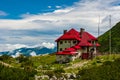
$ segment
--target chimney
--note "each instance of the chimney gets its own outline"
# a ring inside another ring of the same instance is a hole
[[[63,33],[64,34],[68,31],[66,30],[64,30]]]
[[[85,29],[84,28],[80,28],[80,31],[81,33],[85,31]]]
[[[82,37],[82,33],[86,30],[84,28],[80,28],[80,37]]]

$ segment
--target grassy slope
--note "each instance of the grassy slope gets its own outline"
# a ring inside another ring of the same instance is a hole
[[[120,54],[114,54],[110,55],[107,55],[99,56],[92,60],[89,60],[90,61],[86,64],[80,67],[76,67],[67,69],[64,69],[66,73],[67,72],[72,72],[70,73],[74,72],[77,73],[81,76],[81,80],[89,80],[87,79],[92,80],[112,80],[110,79],[116,80],[120,78],[120,63],[119,65],[120,59]],[[55,55],[44,55],[46,56],[41,56],[31,57],[28,59],[32,60],[33,64],[33,67],[38,70],[37,75],[41,75],[45,74],[49,75],[53,75],[57,74],[55,75],[60,76],[62,75],[61,72],[64,72],[63,69],[64,68],[70,67],[72,63],[73,64],[79,64],[83,62],[88,61],[86,60],[78,60],[71,62],[70,63],[66,65],[67,64],[59,64],[55,63],[55,57],[56,59]],[[19,65],[17,64],[21,65],[21,63],[16,63],[16,60],[14,58],[10,59],[12,58],[8,59],[9,60],[5,62],[9,62],[10,64],[18,68],[21,68],[19,67],[21,66],[17,67]],[[45,71],[45,73],[43,72],[41,71]]]
[[[34,76],[36,73],[36,71],[29,71],[22,69],[10,67],[5,66],[1,64],[0,65],[0,80],[34,80]]]
[[[107,55],[99,57],[98,57],[95,59],[91,61],[92,62],[88,64],[81,69],[78,74],[81,75],[81,76],[80,80],[119,80],[120,78],[120,63],[119,65],[120,59],[120,55],[118,54],[119,55],[114,55],[115,54],[108,56],[109,55],[105,56]]]
[[[112,36],[111,34],[112,42],[112,51],[113,53],[117,53],[120,52],[120,47],[119,49],[120,45],[120,22],[116,24],[116,25],[112,27],[111,32]],[[109,31],[107,31],[107,32],[100,36],[99,38],[99,42],[101,45],[102,46],[98,49],[102,52],[108,52],[109,50],[109,46],[108,48],[109,44]]]

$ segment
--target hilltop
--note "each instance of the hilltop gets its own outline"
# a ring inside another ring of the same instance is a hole
[[[109,50],[109,32],[111,29],[111,46],[112,44],[111,48],[113,53],[119,53],[120,51],[120,22],[119,22],[109,30],[102,35],[97,39],[99,39],[99,43],[102,45],[99,47],[100,52],[108,52]]]

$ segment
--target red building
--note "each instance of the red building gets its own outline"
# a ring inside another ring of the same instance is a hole
[[[92,58],[95,54],[96,56],[96,50],[98,46],[100,46],[98,42],[97,44],[97,38],[94,37],[94,36],[87,32],[82,28],[80,30],[80,32],[79,32],[74,29],[68,30],[70,31],[64,30],[64,31],[63,35],[59,37],[59,38],[55,40],[57,43],[57,49],[56,58],[58,62],[67,62],[73,60],[75,60],[77,58],[87,59]]]

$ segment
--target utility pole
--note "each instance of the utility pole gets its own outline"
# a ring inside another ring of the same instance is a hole
[[[98,17],[98,38],[100,34],[100,14]],[[94,48],[96,52],[95,53],[95,59],[97,54],[98,53],[96,45],[97,40],[96,42],[95,40],[94,44]]]
[[[109,34],[109,54],[111,54],[111,15],[109,15],[109,29],[110,27]]]

